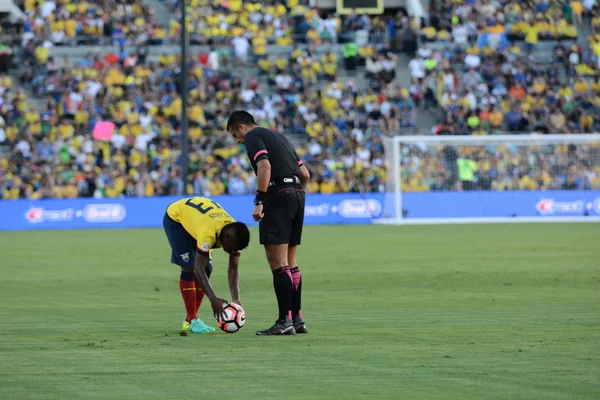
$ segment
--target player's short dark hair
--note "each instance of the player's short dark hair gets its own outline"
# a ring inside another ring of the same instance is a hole
[[[250,239],[250,233],[248,228],[246,224],[242,222],[233,222],[225,226],[221,233],[222,235],[226,230],[227,233],[232,235],[235,241],[235,249],[239,251],[244,249],[248,246]]]
[[[226,128],[228,130],[237,128],[240,124],[251,125],[256,125],[254,118],[251,114],[244,110],[237,110],[232,112],[228,120]]]

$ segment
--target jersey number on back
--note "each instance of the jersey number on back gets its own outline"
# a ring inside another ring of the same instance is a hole
[[[210,201],[211,205],[205,208],[203,207],[205,203],[201,202],[197,204],[192,203],[191,200],[193,199],[188,199],[185,204],[199,211],[200,213],[205,214],[215,208],[222,209],[222,207],[217,203],[211,200]]]

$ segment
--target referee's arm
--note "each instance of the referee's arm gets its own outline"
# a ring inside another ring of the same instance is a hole
[[[268,157],[268,152],[265,144],[260,138],[253,134],[248,134],[245,139],[245,145],[250,159],[256,163],[257,189],[260,192],[265,192],[268,190],[268,186],[271,179],[271,164]]]
[[[300,174],[301,184],[304,190],[306,190],[308,182],[309,182],[310,178],[310,174],[307,168],[303,162],[299,160],[299,166]]]
[[[271,165],[269,159],[264,159],[257,162],[257,190],[260,192],[267,192],[269,183],[271,176]]]
[[[251,133],[246,135],[244,142],[249,158],[256,164],[257,186],[257,192],[254,202],[255,206],[252,214],[254,221],[261,221],[264,216],[263,209],[263,204],[271,177],[271,164],[268,157],[268,151],[264,142],[254,134]]]

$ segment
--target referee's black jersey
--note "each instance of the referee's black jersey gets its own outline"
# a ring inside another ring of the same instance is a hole
[[[245,135],[244,142],[251,164],[256,174],[257,171],[257,163],[261,160],[268,159],[271,165],[271,180],[282,178],[295,176],[300,178],[300,172],[299,167],[303,164],[290,141],[282,134],[271,130],[260,127],[256,127]]]

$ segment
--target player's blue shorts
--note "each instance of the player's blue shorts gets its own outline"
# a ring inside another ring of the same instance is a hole
[[[171,263],[178,265],[182,268],[189,271],[193,271],[195,263],[196,248],[197,244],[195,239],[188,233],[180,223],[173,220],[165,213],[163,220],[163,226],[170,245],[172,250],[171,257]],[[212,269],[210,262],[208,269]]]

